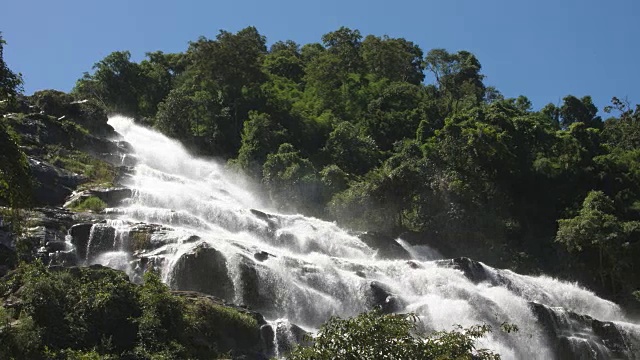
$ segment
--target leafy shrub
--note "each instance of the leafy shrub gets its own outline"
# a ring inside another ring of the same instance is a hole
[[[79,211],[84,211],[89,210],[95,212],[100,212],[106,208],[106,203],[97,197],[91,196],[81,201],[74,206],[73,205],[73,209]]]
[[[499,355],[484,349],[476,349],[475,340],[482,337],[492,329],[487,325],[475,326],[468,328],[459,328],[455,331],[449,332],[445,331],[435,332],[423,338],[415,335],[417,317],[413,314],[384,314],[379,308],[349,319],[332,318],[322,326],[311,347],[299,347],[286,357],[290,360],[296,360],[373,359],[474,359],[485,360],[500,359]]]
[[[259,328],[256,319],[245,313],[216,304],[208,299],[198,297],[185,299],[172,293],[155,272],[146,272],[143,286],[132,284],[125,273],[100,266],[87,268],[49,269],[38,261],[31,264],[23,263],[16,270],[0,280],[0,305],[9,296],[14,300],[11,308],[0,307],[0,359],[147,359],[218,358],[224,352],[254,353],[260,350]]]
[[[67,151],[63,149],[55,149],[51,148],[49,152],[54,154],[48,160],[53,164],[75,173],[82,174],[88,178],[88,182],[83,184],[82,188],[88,188],[98,186],[112,186],[116,175],[116,171],[113,165],[101,160],[94,158],[88,154],[77,151]]]

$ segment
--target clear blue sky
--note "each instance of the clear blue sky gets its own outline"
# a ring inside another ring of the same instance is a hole
[[[558,103],[564,95],[592,95],[598,108],[608,105],[611,96],[626,97],[633,103],[640,102],[640,0],[444,0],[434,1],[326,0],[322,1],[288,0],[185,1],[87,0],[7,0],[1,7],[0,30],[8,44],[5,48],[5,59],[12,69],[24,75],[26,93],[49,88],[69,91],[83,72],[91,70],[92,65],[114,50],[129,50],[137,62],[149,51],[177,52],[186,50],[188,42],[202,36],[214,38],[220,29],[234,32],[247,26],[255,26],[270,42],[291,39],[301,44],[320,41],[321,35],[343,26],[360,30],[363,35],[371,34],[405,38],[418,44],[426,53],[429,49],[442,47],[450,51],[467,50],[475,54],[482,63],[487,85],[494,85],[507,96],[527,95],[537,109],[549,102]]]

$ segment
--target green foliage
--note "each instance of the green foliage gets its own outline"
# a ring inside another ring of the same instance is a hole
[[[476,341],[490,331],[490,327],[486,325],[473,327],[465,329],[460,327],[455,331],[448,332],[444,331],[432,333],[425,337],[415,334],[417,318],[414,314],[384,314],[379,310],[374,310],[349,319],[332,318],[322,326],[313,342],[312,346],[298,348],[286,357],[291,360],[304,359],[326,360],[333,359],[496,359],[500,356],[487,350],[476,348]]]
[[[21,74],[17,74],[10,70],[7,65],[4,61],[4,46],[6,43],[2,36],[0,31],[0,101],[8,100],[18,94],[22,92],[22,86],[23,82]]]
[[[407,39],[362,34],[359,30],[343,27],[322,36],[319,43],[299,44],[292,41],[275,41],[267,51],[266,40],[253,26],[234,33],[222,31],[213,39],[201,38],[191,42],[186,52],[178,54],[149,53],[141,63],[132,62],[127,52],[115,52],[96,64],[94,73],[79,80],[73,94],[79,98],[92,98],[107,110],[127,112],[181,141],[198,154],[218,156],[257,179],[279,208],[330,218],[351,229],[376,230],[395,235],[409,230],[452,256],[467,255],[495,265],[523,271],[545,272],[577,280],[609,296],[623,296],[640,286],[639,268],[634,258],[639,246],[636,223],[640,220],[640,108],[615,97],[605,110],[614,116],[603,122],[590,96],[565,96],[558,105],[549,104],[536,112],[526,95],[507,99],[498,89],[485,85],[480,60],[469,51],[424,50]],[[592,225],[598,236],[613,236],[616,241],[587,239],[570,220],[581,212],[582,203],[591,191],[603,191],[615,205],[613,227]],[[50,98],[64,98],[61,94],[46,92],[37,96],[45,107]],[[71,119],[86,128],[85,123]]]
[[[556,241],[562,244],[571,252],[581,253],[591,251],[597,254],[597,274],[602,286],[610,286],[611,291],[617,291],[626,284],[617,284],[626,277],[628,271],[632,270],[633,258],[638,249],[629,242],[637,235],[640,225],[639,221],[622,221],[617,217],[614,201],[601,191],[590,191],[586,197],[577,216],[573,218],[558,220],[559,226]]]
[[[94,74],[85,73],[82,79],[78,80],[73,91],[76,97],[84,99],[90,97],[96,99],[108,110],[133,116],[137,114],[139,110],[137,99],[137,89],[141,81],[139,65],[130,61],[130,51],[118,51],[110,54],[102,60],[93,65]]]
[[[13,207],[28,207],[31,202],[32,184],[32,180],[30,171],[26,156],[18,147],[13,137],[9,135],[8,130],[4,123],[0,121],[0,205],[4,204]]]
[[[81,201],[76,204],[72,205],[72,208],[77,211],[85,211],[89,210],[93,212],[100,212],[104,210],[107,206],[107,204],[99,198],[94,196],[91,196]]]
[[[242,144],[238,153],[237,164],[249,174],[255,176],[261,173],[263,164],[266,160],[268,154],[276,151],[278,147],[286,137],[286,131],[278,124],[271,120],[270,115],[254,112],[249,112],[249,119],[245,122],[242,137]]]
[[[35,105],[36,106],[47,114],[57,117],[68,115],[72,112],[74,98],[70,95],[60,91],[54,90],[43,90],[41,91],[36,91],[31,97]]]
[[[180,298],[172,296],[167,287],[161,281],[158,275],[152,272],[146,272],[144,278],[144,283],[140,291],[140,300],[142,309],[142,313],[140,317],[137,321],[138,327],[138,337],[140,341],[136,351],[137,353],[147,355],[157,353],[165,354],[171,357],[176,357],[186,349],[179,343],[177,336],[185,329],[185,324],[181,314],[184,306]]]
[[[0,307],[0,358],[5,359],[113,359],[121,358],[146,359],[217,358],[223,353],[233,350],[241,354],[259,350],[259,328],[255,319],[250,315],[213,303],[207,299],[186,300],[171,293],[156,274],[148,271],[144,277],[145,283],[141,286],[130,283],[125,273],[101,267],[62,269],[49,270],[40,263],[24,264],[0,282],[0,301],[10,297],[19,300],[10,308]]]
[[[324,150],[328,155],[332,163],[349,173],[361,175],[369,171],[376,165],[381,155],[379,150],[374,140],[370,137],[361,133],[357,127],[348,122],[341,122],[335,126],[333,131],[329,135]]]
[[[104,161],[95,158],[86,153],[78,151],[70,151],[56,147],[48,148],[47,160],[54,165],[75,173],[83,175],[88,179],[80,188],[88,188],[101,186],[106,187],[113,186],[116,175],[116,170],[114,166]]]
[[[288,142],[279,146],[277,153],[269,154],[263,166],[263,181],[272,199],[278,203],[284,208],[290,208],[297,204],[303,204],[303,199],[312,201],[320,196],[319,185],[316,175],[316,171],[311,161],[305,158]]]

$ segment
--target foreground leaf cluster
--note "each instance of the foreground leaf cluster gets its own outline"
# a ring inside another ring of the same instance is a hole
[[[142,286],[131,284],[125,273],[101,267],[58,269],[48,269],[38,262],[31,264],[23,264],[0,282],[0,297],[5,301],[0,311],[0,359],[124,358],[138,359],[216,358],[229,351],[239,349],[248,353],[260,351],[259,331],[256,319],[247,314],[212,302],[205,298],[187,299],[172,294],[154,272],[147,272]]]
[[[313,342],[313,346],[297,349],[286,358],[290,360],[376,359],[384,360],[401,359],[448,359],[463,360],[467,359],[490,360],[500,359],[499,355],[485,349],[477,349],[476,340],[482,337],[492,330],[486,325],[480,325],[467,328],[459,328],[453,331],[441,331],[432,333],[425,337],[419,336],[415,334],[417,318],[414,314],[385,314],[377,309],[349,319],[332,318],[322,326]]]

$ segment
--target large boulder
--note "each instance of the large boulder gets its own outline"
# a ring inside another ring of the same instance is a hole
[[[555,350],[557,359],[636,359],[640,351],[640,338],[625,331],[613,322],[601,321],[586,315],[582,315],[560,308],[556,308],[533,302],[529,302],[530,307],[537,318],[544,328],[551,346]]]
[[[34,202],[38,205],[58,205],[64,203],[65,199],[75,190],[77,186],[87,181],[86,177],[64,170],[44,161],[29,156],[29,164],[31,172],[35,180],[33,195]]]
[[[116,237],[116,229],[105,223],[97,223],[92,226],[90,232],[86,248],[86,256],[85,258],[87,263],[91,263],[96,257],[105,252],[112,251],[115,249]]]
[[[69,229],[68,233],[71,238],[71,242],[75,247],[78,258],[83,260],[86,259],[87,247],[89,240],[91,229],[94,224],[92,223],[79,223],[74,225]]]
[[[369,285],[369,288],[367,294],[367,301],[371,307],[379,307],[382,311],[382,312],[387,314],[401,311],[405,308],[406,304],[398,295],[393,293],[388,287],[381,283],[373,280]]]
[[[457,269],[463,272],[466,277],[473,282],[477,284],[481,282],[491,280],[491,276],[487,273],[486,269],[482,263],[466,257],[459,257],[459,258],[444,260],[440,260],[436,262],[439,266],[445,267],[449,267]]]
[[[170,285],[173,289],[182,290],[196,291],[215,296],[230,301],[234,299],[234,287],[229,275],[226,259],[222,253],[206,243],[202,242],[196,246],[190,251],[181,256],[173,268]]]
[[[411,255],[392,237],[376,232],[364,232],[357,237],[370,247],[377,250],[377,255],[379,258],[392,259],[411,259]]]

